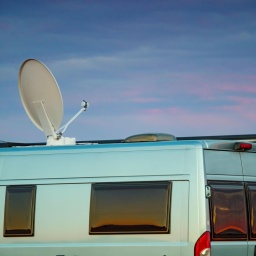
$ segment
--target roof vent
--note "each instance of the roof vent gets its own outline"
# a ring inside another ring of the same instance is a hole
[[[145,134],[141,134],[135,135],[128,137],[123,141],[126,142],[147,142],[164,141],[171,141],[176,140],[176,137],[170,134],[162,133],[147,133]]]

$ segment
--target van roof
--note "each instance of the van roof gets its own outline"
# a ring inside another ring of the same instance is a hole
[[[140,141],[137,140],[133,141],[126,141],[126,139],[106,140],[99,140],[77,141],[76,145],[70,146],[45,146],[45,143],[21,143],[0,141],[0,146],[2,153],[6,149],[9,151],[15,148],[20,150],[26,148],[30,150],[42,148],[55,149],[67,148],[72,149],[82,145],[87,146],[93,145],[93,148],[100,146],[101,147],[118,147],[116,148],[125,147],[137,147],[144,146],[142,147],[167,146],[185,146],[185,145],[194,147],[199,146],[205,149],[221,150],[238,151],[243,151],[256,152],[256,134],[250,134],[248,135],[231,135],[209,136],[202,136],[180,137],[174,137],[173,135],[169,135],[171,139],[161,139],[158,141],[151,140],[147,141],[144,140]],[[251,148],[242,149],[236,145],[243,143],[246,145],[251,145]],[[160,137],[163,136],[166,138],[166,134],[142,134],[146,136],[151,136],[155,135]],[[136,138],[143,135],[135,135]],[[127,138],[134,137],[131,136]]]

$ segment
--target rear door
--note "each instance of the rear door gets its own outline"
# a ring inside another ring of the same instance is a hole
[[[244,180],[240,154],[240,152],[236,152],[215,150],[204,150],[205,162],[205,168],[207,176],[208,184],[211,188],[212,194],[209,200],[211,229],[211,256],[247,256],[248,239],[246,195],[243,180]]]
[[[256,183],[248,182],[247,185],[248,206],[249,216],[249,232],[248,251],[248,256],[255,256],[256,254],[256,211]]]
[[[249,228],[248,241],[248,256],[255,256],[256,254],[256,154],[254,153],[245,152],[241,152],[241,159],[243,168],[244,176],[244,180],[246,185],[246,189],[248,201],[248,216],[249,220],[248,224]]]
[[[213,256],[225,256],[229,255],[236,256],[247,256],[247,241],[248,237],[247,226],[247,219],[246,196],[243,182],[231,181],[209,181],[208,183],[211,187],[212,194],[210,200],[210,208],[211,230],[212,249],[211,254]]]

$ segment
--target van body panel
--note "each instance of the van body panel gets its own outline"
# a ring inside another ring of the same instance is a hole
[[[248,256],[254,256],[256,252],[256,241],[249,241],[248,244]]]
[[[36,194],[34,232],[34,237],[0,237],[0,255],[24,255],[28,256],[53,255],[111,255],[120,255],[120,249],[123,255],[174,255],[193,255],[194,241],[206,227],[198,217],[195,222],[196,213],[192,220],[189,215],[191,204],[189,199],[191,193],[198,198],[198,190],[194,188],[199,184],[198,166],[203,169],[203,165],[198,163],[198,155],[202,156],[202,147],[197,143],[172,147],[162,143],[156,147],[136,146],[122,147],[99,147],[81,146],[77,149],[66,147],[62,149],[55,147],[32,150],[17,149],[13,151],[7,150],[1,157],[2,161],[0,187],[0,217],[4,220],[5,197],[6,187],[10,185],[36,184]],[[89,234],[91,187],[93,183],[154,182],[156,181],[168,181],[172,183],[170,218],[170,234]],[[190,184],[193,172],[193,183],[192,190]],[[3,222],[0,222],[0,230],[4,229]],[[200,202],[196,201],[196,208],[200,208]]]
[[[256,154],[254,153],[247,153],[241,152],[241,158],[243,169],[244,176],[251,176],[256,177]],[[255,180],[256,182],[256,179]]]
[[[2,164],[0,175],[0,180],[21,180],[25,179],[29,180],[44,179],[57,179],[91,177],[128,176],[138,176],[182,174],[188,174],[191,168],[187,166],[187,161],[194,161],[194,148],[199,145],[190,145],[186,147],[165,147],[163,148],[159,146],[154,148],[140,147],[135,150],[132,148],[119,147],[92,149],[88,146],[81,146],[77,149],[69,150],[65,149],[61,150],[54,147],[45,149],[42,146],[42,152],[38,149],[34,151],[13,151],[6,152],[1,156]]]
[[[136,255],[134,256],[145,255],[153,256],[158,255],[164,255],[169,256],[176,255],[180,256],[180,247],[188,246],[185,244],[177,244],[173,243],[172,245],[164,243],[156,243],[152,242],[150,243],[134,244],[124,243],[109,245],[97,243],[93,244],[84,243],[60,244],[52,243],[51,245],[47,245],[37,244],[32,246],[28,244],[21,246],[14,245],[11,251],[9,247],[2,246],[1,250],[0,248],[1,255],[8,256],[26,256],[30,255],[41,256],[81,256],[85,255],[102,256],[119,256],[120,254],[125,256]]]
[[[224,241],[226,242],[220,241],[222,242],[211,242],[212,247],[211,248],[211,256],[247,256],[247,248],[248,244],[247,241]],[[252,256],[254,255],[249,255]]]
[[[91,184],[63,184],[41,185],[37,186],[37,201],[36,206],[35,233],[35,237],[9,237],[1,238],[0,249],[0,255],[17,255],[47,255],[84,255],[84,253],[92,255],[120,255],[120,250],[122,250],[122,255],[154,255],[160,253],[164,255],[181,255],[182,250],[184,255],[189,255],[192,246],[186,246],[189,242],[188,233],[188,206],[189,181],[172,181],[172,194],[179,195],[171,198],[171,227],[170,234],[162,234],[104,235],[89,235],[88,231],[90,198]],[[1,196],[3,197],[5,189],[4,185],[0,187]],[[65,200],[63,203],[63,196],[65,193]]]
[[[240,154],[239,152],[222,151],[212,150],[204,150],[205,160],[205,166],[206,172],[207,174],[216,175],[232,175],[242,176],[243,174],[241,163]]]

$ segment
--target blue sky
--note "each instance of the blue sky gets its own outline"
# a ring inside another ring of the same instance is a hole
[[[18,89],[18,72],[23,61],[29,58],[34,58],[44,63],[51,71],[56,79],[61,90],[64,104],[64,112],[63,125],[80,109],[80,103],[84,99],[90,103],[88,110],[69,126],[64,135],[82,140],[107,139],[121,139],[134,134],[150,132],[163,132],[181,136],[221,135],[230,134],[251,134],[256,132],[256,2],[252,0],[138,0],[134,1],[114,0],[75,0],[13,1],[0,1],[0,97],[1,105],[0,140],[23,142],[45,141],[44,134],[33,125],[22,106]]]

